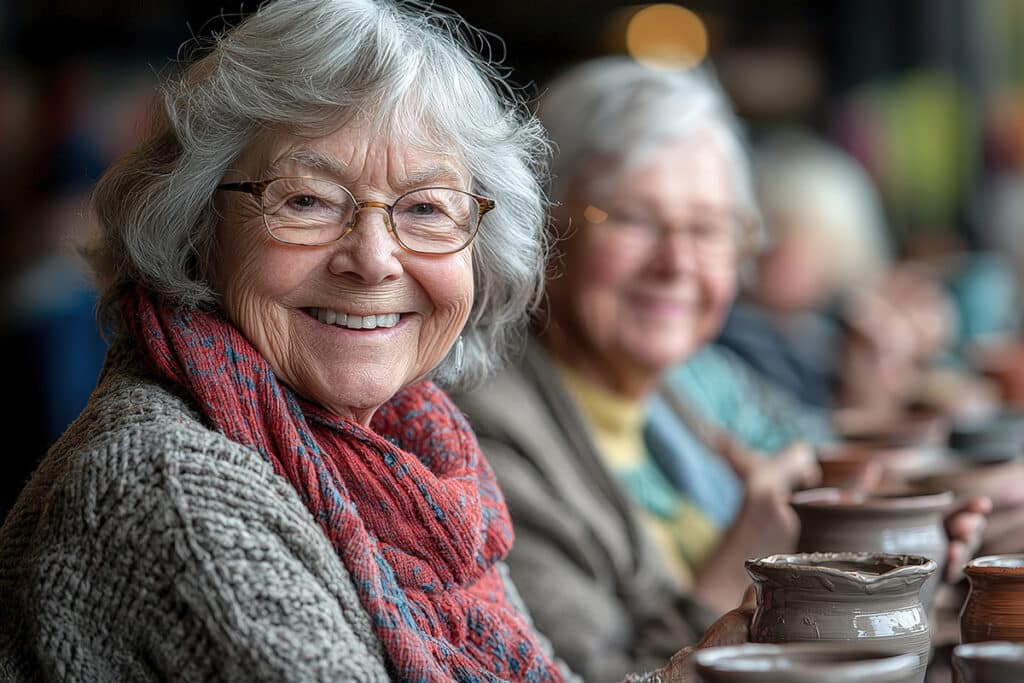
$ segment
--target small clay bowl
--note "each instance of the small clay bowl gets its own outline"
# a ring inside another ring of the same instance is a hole
[[[822,470],[822,485],[826,487],[857,488],[864,486],[866,470],[873,467],[881,469],[881,476],[877,486],[884,489],[896,490],[906,486],[908,480],[930,471],[943,459],[943,450],[937,447],[914,445],[883,445],[841,441],[820,445],[817,449],[819,464]]]
[[[996,495],[1010,487],[1024,487],[1024,459],[1017,457],[1002,457],[991,453],[988,457],[967,457],[959,458],[951,457],[938,464],[933,471],[910,479],[907,483],[912,490],[922,491],[948,490],[959,496]]]
[[[694,656],[697,671],[704,682],[715,683],[913,683],[917,674],[918,658],[910,654],[894,654],[870,650],[861,650],[845,644],[820,642],[816,643],[747,644],[698,650]]]
[[[962,644],[955,647],[952,654],[952,666],[961,683],[1000,683],[1024,681],[1024,644],[999,641],[990,641],[970,644]]]
[[[960,614],[961,642],[968,643],[991,641],[1024,642],[1024,554],[989,555],[977,558],[967,564],[965,571],[970,582],[970,589]]]

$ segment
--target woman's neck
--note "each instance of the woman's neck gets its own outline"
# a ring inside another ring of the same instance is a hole
[[[560,325],[551,320],[540,337],[543,346],[560,362],[567,366],[587,380],[623,397],[635,400],[642,400],[656,391],[661,379],[660,373],[626,363],[621,359],[605,359],[588,343],[577,335],[571,335]]]

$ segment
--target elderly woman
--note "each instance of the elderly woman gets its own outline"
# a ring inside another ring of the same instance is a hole
[[[560,253],[546,286],[546,306],[522,360],[480,390],[456,398],[470,419],[503,488],[518,534],[509,558],[512,574],[540,630],[551,639],[556,652],[590,681],[615,681],[625,672],[660,661],[706,625],[702,605],[717,613],[735,603],[748,585],[743,559],[793,549],[798,526],[787,499],[793,487],[813,483],[818,471],[808,447],[795,443],[770,460],[751,453],[718,429],[713,438],[683,397],[662,386],[669,372],[715,337],[735,294],[739,260],[756,242],[756,214],[745,157],[732,111],[710,75],[700,70],[678,73],[651,70],[624,58],[605,58],[577,66],[550,85],[539,112],[559,151],[553,167],[554,235]],[[735,470],[743,484],[738,514],[719,526],[687,492],[691,484],[680,462],[698,460]],[[980,522],[974,513],[958,522],[972,528]]]
[[[545,150],[543,135],[490,68],[461,44],[454,19],[367,0],[293,0],[264,5],[169,86],[150,141],[111,168],[94,193],[103,239],[92,252],[104,313],[116,332],[101,380],[86,410],[48,454],[0,532],[0,671],[4,680],[215,680],[434,681],[561,680],[567,675],[529,623],[501,564],[513,538],[505,502],[467,424],[437,384],[470,383],[493,367],[540,288],[545,203],[535,172]]]

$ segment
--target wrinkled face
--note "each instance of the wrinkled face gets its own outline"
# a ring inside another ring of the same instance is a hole
[[[248,194],[224,191],[219,198],[222,216],[211,280],[223,297],[226,314],[269,363],[277,377],[306,398],[337,414],[367,424],[374,411],[404,386],[424,376],[446,355],[467,319],[473,299],[471,246],[455,254],[440,256],[407,253],[388,230],[386,212],[372,207],[359,212],[355,229],[337,242],[323,246],[293,246],[273,240],[265,227],[258,199]],[[471,180],[463,167],[451,157],[425,153],[368,133],[364,127],[353,124],[321,139],[282,136],[255,144],[244,153],[225,181],[311,175],[347,186],[358,200],[391,203],[401,194],[417,187],[442,186],[468,191]]]
[[[558,221],[563,226],[568,218],[576,228],[561,246],[565,257],[563,274],[549,282],[552,315],[559,328],[565,331],[572,354],[578,354],[613,387],[634,379],[649,381],[690,355],[716,335],[735,293],[738,228],[729,158],[711,132],[702,130],[661,148],[645,160],[617,173],[594,172],[573,193]]]

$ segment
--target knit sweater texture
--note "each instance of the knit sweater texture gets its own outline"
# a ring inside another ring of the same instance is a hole
[[[292,487],[257,454],[206,426],[189,398],[151,377],[134,351],[119,346],[111,350],[102,378],[86,409],[46,456],[0,530],[0,680],[123,681],[145,680],[230,681],[389,681],[382,649],[345,566]]]

